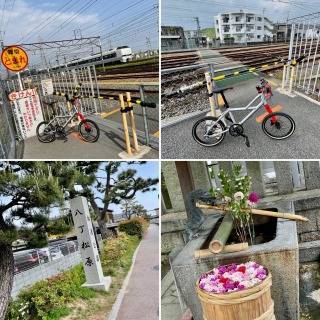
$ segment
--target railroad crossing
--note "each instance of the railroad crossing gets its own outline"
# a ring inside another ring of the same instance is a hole
[[[28,64],[28,55],[24,48],[31,45],[24,45],[15,47],[7,46],[2,55],[3,64],[9,70],[17,72],[2,82],[3,91],[2,96],[2,104],[7,105],[5,117],[1,120],[8,129],[5,137],[1,141],[2,158],[23,158],[32,159],[55,158],[117,158],[144,157],[157,158],[159,145],[158,121],[158,59],[155,55],[150,58],[113,66],[101,67],[101,62],[41,69],[24,70]],[[72,122],[67,126],[61,122],[63,118],[67,119],[70,109],[66,112],[67,99],[75,99],[75,90],[77,90],[77,99],[82,116],[96,122],[101,132],[99,139],[93,144],[85,143],[78,134],[75,126],[77,122]],[[40,118],[50,123],[58,119],[60,127],[65,133],[49,145],[38,141],[36,131],[37,126],[40,122]],[[24,59],[25,65],[13,70],[11,66],[20,59]],[[35,103],[37,99],[37,120],[32,121]],[[15,51],[23,53],[24,57],[12,57]],[[27,95],[32,92],[33,102]],[[29,100],[22,105],[22,98]],[[33,44],[35,51],[39,44]]]
[[[191,132],[193,124],[202,116],[208,113],[209,107],[208,97],[205,93],[207,89],[203,89],[197,94],[193,93],[188,95],[189,100],[186,106],[190,111],[188,114],[172,117],[164,120],[162,124],[162,157],[165,158],[184,158],[191,159],[195,158],[204,159],[210,158],[215,159],[241,159],[245,158],[252,159],[260,158],[267,159],[277,158],[281,159],[296,158],[316,158],[320,147],[320,142],[318,138],[319,105],[315,103],[298,96],[294,98],[289,97],[278,92],[277,88],[281,87],[281,81],[276,82],[273,78],[270,82],[273,89],[272,106],[274,111],[284,111],[293,117],[296,123],[296,130],[292,136],[285,140],[276,140],[266,137],[261,129],[261,116],[264,112],[257,113],[253,118],[248,120],[245,124],[245,133],[249,136],[251,147],[246,147],[243,137],[231,137],[228,133],[226,138],[220,145],[213,147],[204,147],[198,144],[193,140]],[[241,81],[236,83],[233,79],[233,90],[227,92],[226,95],[230,103],[231,107],[244,106],[256,95],[256,91],[255,87],[259,80],[259,76],[251,75]],[[225,81],[225,86],[229,85],[231,80]],[[302,109],[306,111],[301,115]]]

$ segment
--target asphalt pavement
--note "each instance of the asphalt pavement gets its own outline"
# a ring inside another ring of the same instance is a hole
[[[130,279],[126,288],[126,292],[124,296],[117,316],[117,320],[155,320],[159,319],[159,228],[156,224],[151,224],[145,237],[142,241],[135,261]]]
[[[70,129],[67,135],[66,139],[58,139],[50,143],[41,143],[35,136],[24,141],[24,148],[22,158],[25,159],[116,159],[120,158],[119,153],[125,150],[125,144],[123,132],[116,127],[112,128],[108,123],[108,120],[101,121],[100,123],[95,119],[99,126],[100,130],[100,136],[98,141],[94,143],[88,143],[82,140],[78,133]],[[158,151],[152,148],[143,158],[145,159],[158,158]],[[107,123],[107,125],[102,125],[102,123]],[[145,139],[141,139],[140,142],[144,140]]]
[[[319,158],[320,142],[319,136],[320,132],[319,121],[320,123],[320,106],[300,96],[292,98],[275,91],[276,86],[272,85],[274,94],[271,105],[276,106],[284,112],[289,114],[296,121],[296,129],[292,136],[284,140],[275,140],[265,135],[262,130],[261,123],[258,123],[256,118],[260,116],[265,112],[264,108],[260,109],[257,113],[244,124],[244,132],[250,138],[251,148],[245,146],[244,138],[240,137],[232,137],[228,132],[222,143],[214,147],[204,147],[200,145],[193,140],[191,131],[194,123],[203,116],[200,115],[172,125],[168,126],[162,128],[162,158],[167,159],[291,159],[303,159],[307,158],[312,159]],[[234,90],[226,92],[226,96],[230,103],[231,107],[243,107],[257,94],[255,87],[259,77],[236,84],[233,84]],[[240,115],[244,113],[240,113],[236,115],[236,119]]]

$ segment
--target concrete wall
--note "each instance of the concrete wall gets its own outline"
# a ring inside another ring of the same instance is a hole
[[[55,260],[49,262],[36,267],[21,273],[15,275],[13,285],[12,293],[12,297],[15,298],[21,290],[29,286],[30,286],[36,282],[50,277],[56,275],[62,271],[69,269],[74,266],[81,262],[81,257],[79,252],[75,252],[65,256],[62,258]]]

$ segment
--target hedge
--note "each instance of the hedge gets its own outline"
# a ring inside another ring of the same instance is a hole
[[[143,236],[145,228],[146,221],[142,218],[134,218],[129,220],[121,222],[118,227],[120,232],[124,232],[128,235],[135,236],[139,237],[141,239]]]

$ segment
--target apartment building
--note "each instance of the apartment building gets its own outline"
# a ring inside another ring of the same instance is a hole
[[[222,44],[236,43],[243,44],[254,42],[259,42],[271,40],[273,37],[273,23],[269,19],[262,15],[251,12],[241,10],[237,12],[222,13],[214,17],[215,23],[216,33],[220,40]]]

